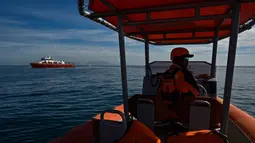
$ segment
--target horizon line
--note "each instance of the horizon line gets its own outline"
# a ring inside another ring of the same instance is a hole
[[[76,64],[76,66],[121,66],[118,64]],[[0,64],[0,66],[31,66],[28,64],[29,65],[25,64]],[[235,67],[255,67],[255,65],[235,65]],[[125,66],[146,66],[144,65],[138,65],[128,64]],[[228,65],[215,65],[218,67],[225,67]]]

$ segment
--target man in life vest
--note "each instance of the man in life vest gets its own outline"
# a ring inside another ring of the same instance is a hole
[[[199,93],[197,84],[191,72],[187,70],[189,59],[195,55],[190,54],[188,50],[186,48],[180,47],[176,47],[178,48],[174,48],[171,52],[170,58],[172,62],[172,64],[169,68],[165,73],[165,74],[170,76],[164,78],[162,82],[162,89],[163,93],[168,93],[164,95],[165,97],[170,96],[169,99],[173,101],[171,102],[177,102],[181,100],[181,98],[190,97],[197,97]]]
[[[199,89],[195,80],[191,72],[187,69],[189,61],[189,58],[191,58],[195,55],[190,54],[188,50],[186,48],[180,47],[176,47],[178,48],[174,48],[171,52],[170,58],[172,62],[168,70],[166,70],[164,75],[168,75],[163,77],[160,87],[160,93],[163,98],[165,104],[165,100],[169,101],[169,100],[174,104],[168,104],[171,106],[168,106],[170,110],[174,111],[179,118],[180,123],[188,123],[189,121],[189,115],[190,103],[199,98],[196,97],[199,95]],[[209,97],[203,97],[198,99],[203,100],[210,102],[212,108],[210,121],[210,125],[213,127],[219,123],[221,122],[221,118],[222,106],[217,100]],[[167,113],[167,109],[166,111],[162,111],[163,113]]]
[[[171,52],[170,58],[172,62],[168,70],[167,69],[163,75],[164,76],[160,76],[161,81],[158,92],[159,94],[158,98],[159,102],[156,109],[158,110],[157,112],[161,113],[159,112],[168,113],[161,116],[164,116],[159,118],[166,119],[170,118],[174,119],[174,118],[178,117],[178,120],[182,123],[187,123],[188,121],[190,103],[199,95],[197,84],[191,72],[187,70],[188,64],[188,59],[194,56],[194,55],[189,54],[189,52],[186,48],[180,47],[177,48],[174,48]],[[171,113],[173,112],[174,114]]]

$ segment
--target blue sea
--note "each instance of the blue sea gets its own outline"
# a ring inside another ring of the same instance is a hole
[[[31,142],[42,143],[47,142],[56,137],[62,135],[76,125],[82,124],[88,120],[94,115],[108,108],[111,108],[122,103],[122,95],[120,71],[120,67],[116,66],[82,66],[71,69],[33,69],[28,66],[0,66],[0,143],[26,143]],[[255,117],[255,67],[236,67],[234,76],[232,96],[232,103]],[[145,71],[143,66],[129,66],[127,69],[129,93],[130,96],[142,92],[142,81]],[[217,67],[218,95],[222,97],[225,78],[225,67]]]

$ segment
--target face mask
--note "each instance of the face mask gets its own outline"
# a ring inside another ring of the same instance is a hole
[[[184,60],[189,61],[189,58],[187,57],[185,57]]]
[[[184,60],[184,66],[183,64],[184,68],[187,68],[189,60],[189,58],[185,57]]]

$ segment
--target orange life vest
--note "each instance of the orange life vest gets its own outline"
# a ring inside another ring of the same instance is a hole
[[[185,80],[185,71],[183,70],[179,67],[173,64],[168,71],[165,72],[165,76],[160,77],[161,81],[160,89],[162,98],[168,100],[174,101],[179,100],[181,99],[181,95],[185,95],[196,96],[198,95],[198,91],[193,85],[186,81]]]

